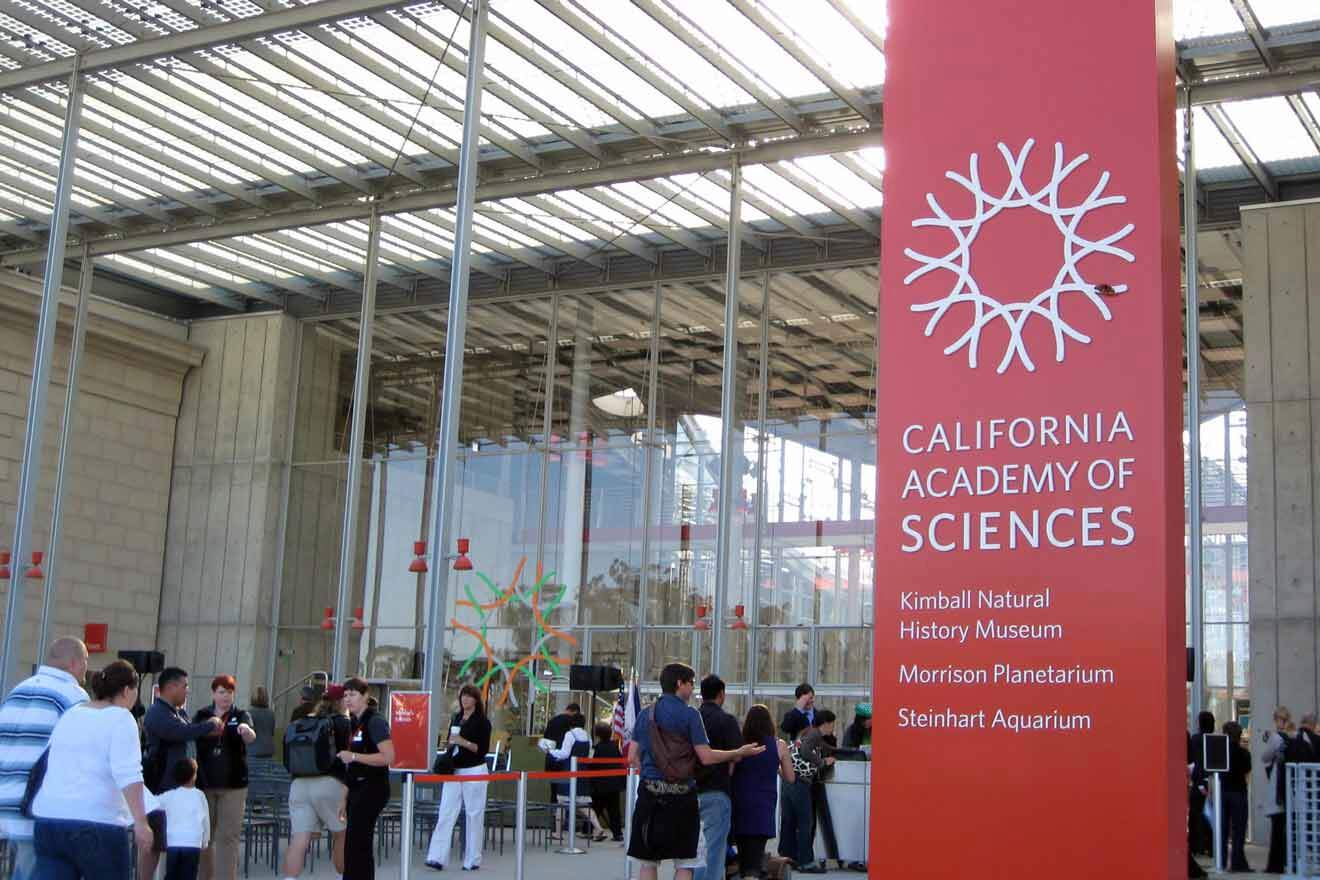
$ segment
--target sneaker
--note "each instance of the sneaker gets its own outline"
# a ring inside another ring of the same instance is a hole
[[[815,861],[806,865],[802,866],[797,869],[797,873],[810,874],[824,874],[828,872],[827,866],[823,863],[819,861]]]
[[[444,865],[437,862],[428,861],[424,863],[427,867],[437,871],[444,871]]]

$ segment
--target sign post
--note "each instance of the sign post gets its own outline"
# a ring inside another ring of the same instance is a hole
[[[389,713],[391,738],[395,748],[395,757],[390,769],[403,772],[402,797],[402,840],[400,867],[400,880],[407,880],[411,873],[412,847],[411,842],[415,797],[414,773],[426,773],[430,771],[432,748],[429,742],[430,692],[391,691]]]
[[[899,754],[873,792],[869,866],[872,878],[1065,876],[1173,878],[1186,870],[1183,679],[1184,609],[1180,308],[1173,38],[1169,0],[1074,5],[1053,0],[890,0],[885,116],[886,171],[880,308],[873,743],[878,763]],[[1086,846],[1103,828],[1104,846]]]

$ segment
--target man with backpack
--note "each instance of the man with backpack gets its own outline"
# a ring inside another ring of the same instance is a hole
[[[634,747],[629,750],[630,763],[639,770],[640,779],[628,855],[640,864],[640,880],[656,880],[660,861],[675,861],[675,880],[691,880],[693,869],[704,866],[705,857],[695,776],[697,766],[727,763],[764,752],[764,746],[750,743],[733,750],[712,750],[699,712],[687,705],[695,689],[695,671],[685,664],[671,663],[660,672],[661,698],[641,712],[635,725]]]
[[[293,778],[289,798],[291,836],[283,866],[283,877],[296,879],[301,872],[312,838],[326,828],[332,834],[332,859],[336,872],[342,875],[344,869],[345,807],[347,793],[346,768],[336,755],[349,747],[352,723],[343,708],[344,686],[332,684],[325,688],[321,701],[314,713],[292,721],[286,729],[284,739],[284,760],[286,768]]]

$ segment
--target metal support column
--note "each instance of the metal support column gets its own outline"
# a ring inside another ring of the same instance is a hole
[[[45,407],[48,392],[68,227],[70,198],[75,171],[83,93],[80,76],[81,56],[75,56],[73,72],[70,77],[60,159],[50,222],[41,302],[33,359],[12,551],[13,557],[4,623],[3,647],[0,651],[0,694],[5,694],[18,679],[24,629],[23,592],[31,541],[31,524],[34,517],[40,479]]]
[[[761,560],[764,534],[768,526],[768,508],[765,498],[765,489],[767,481],[768,423],[768,383],[770,287],[770,271],[762,272],[762,300],[760,320],[760,339],[758,393],[758,432],[757,491],[752,566],[752,582],[750,602],[745,614],[749,624],[747,682],[749,703],[755,703],[759,678],[758,670],[760,622],[759,612],[761,596]]]
[[[268,655],[266,659],[265,684],[271,694],[276,692],[274,683],[279,646],[279,631],[288,525],[289,504],[292,487],[292,480],[298,405],[299,401],[302,359],[302,345],[306,328],[301,324],[297,324],[293,332],[292,368],[285,438],[284,455],[281,465],[281,481],[279,511],[276,536],[276,552],[274,568],[274,582],[271,596]]]
[[[659,528],[655,521],[657,508],[653,501],[657,485],[655,471],[657,467],[663,467],[663,444],[658,440],[656,414],[658,389],[660,321],[662,302],[661,284],[655,281],[652,292],[651,338],[648,357],[647,424],[643,447],[642,502],[641,575],[639,583],[638,607],[634,633],[636,649],[634,682],[646,679],[649,670],[646,639],[647,618],[649,603],[649,583],[653,550],[653,534],[659,534]]]
[[[370,216],[364,271],[350,433],[347,449],[348,455],[347,481],[341,538],[337,602],[335,607],[334,646],[331,675],[333,681],[342,681],[347,671],[352,593],[358,540],[357,527],[365,431],[366,412],[369,406],[369,386],[373,344],[373,330],[376,296],[376,286],[381,220],[378,212],[374,211]]]
[[[730,171],[729,233],[727,237],[726,296],[724,319],[724,342],[721,389],[721,416],[722,426],[716,566],[717,574],[711,626],[711,671],[721,675],[724,622],[730,578],[740,571],[740,536],[734,536],[733,514],[740,492],[734,481],[741,479],[741,469],[735,470],[735,462],[741,458],[740,433],[737,428],[737,372],[741,237],[739,233],[741,210],[742,175],[739,157],[735,152]]]
[[[458,185],[440,413],[437,429],[437,463],[433,470],[432,513],[429,534],[433,562],[428,573],[427,648],[425,655],[423,687],[431,691],[437,706],[443,699],[443,659],[449,566],[445,558],[451,547],[451,494],[460,415],[472,233],[472,223],[477,172],[478,145],[486,31],[488,15],[488,0],[472,0],[472,8]],[[427,742],[436,743],[441,712],[432,712]]]
[[[1190,705],[1191,719],[1195,720],[1203,706],[1204,626],[1202,583],[1202,519],[1201,502],[1199,364],[1199,283],[1196,233],[1197,229],[1196,169],[1193,145],[1193,111],[1189,93],[1185,110],[1184,155],[1184,234],[1186,309],[1186,332],[1185,337],[1187,372],[1186,393],[1188,475],[1188,526],[1191,646],[1194,658]]]
[[[61,532],[63,503],[78,388],[80,364],[83,350],[94,269],[94,264],[88,253],[88,246],[83,244],[79,285],[71,343],[57,467],[46,563],[41,616],[36,657],[39,662],[44,658],[50,636],[50,618],[54,595],[58,585],[59,541]]]

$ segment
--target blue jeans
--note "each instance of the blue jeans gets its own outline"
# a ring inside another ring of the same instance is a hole
[[[694,880],[723,880],[724,876],[729,834],[731,829],[732,807],[730,798],[726,793],[719,791],[700,792],[698,797],[702,830],[704,834],[706,846],[706,864],[704,868],[694,869]]]
[[[790,859],[800,868],[814,862],[814,832],[811,782],[797,781],[782,785],[781,820],[779,839],[779,854]]]
[[[35,873],[36,880],[131,880],[131,854],[129,830],[121,826],[72,820],[57,820],[37,819],[34,832],[34,841],[37,858]]]

